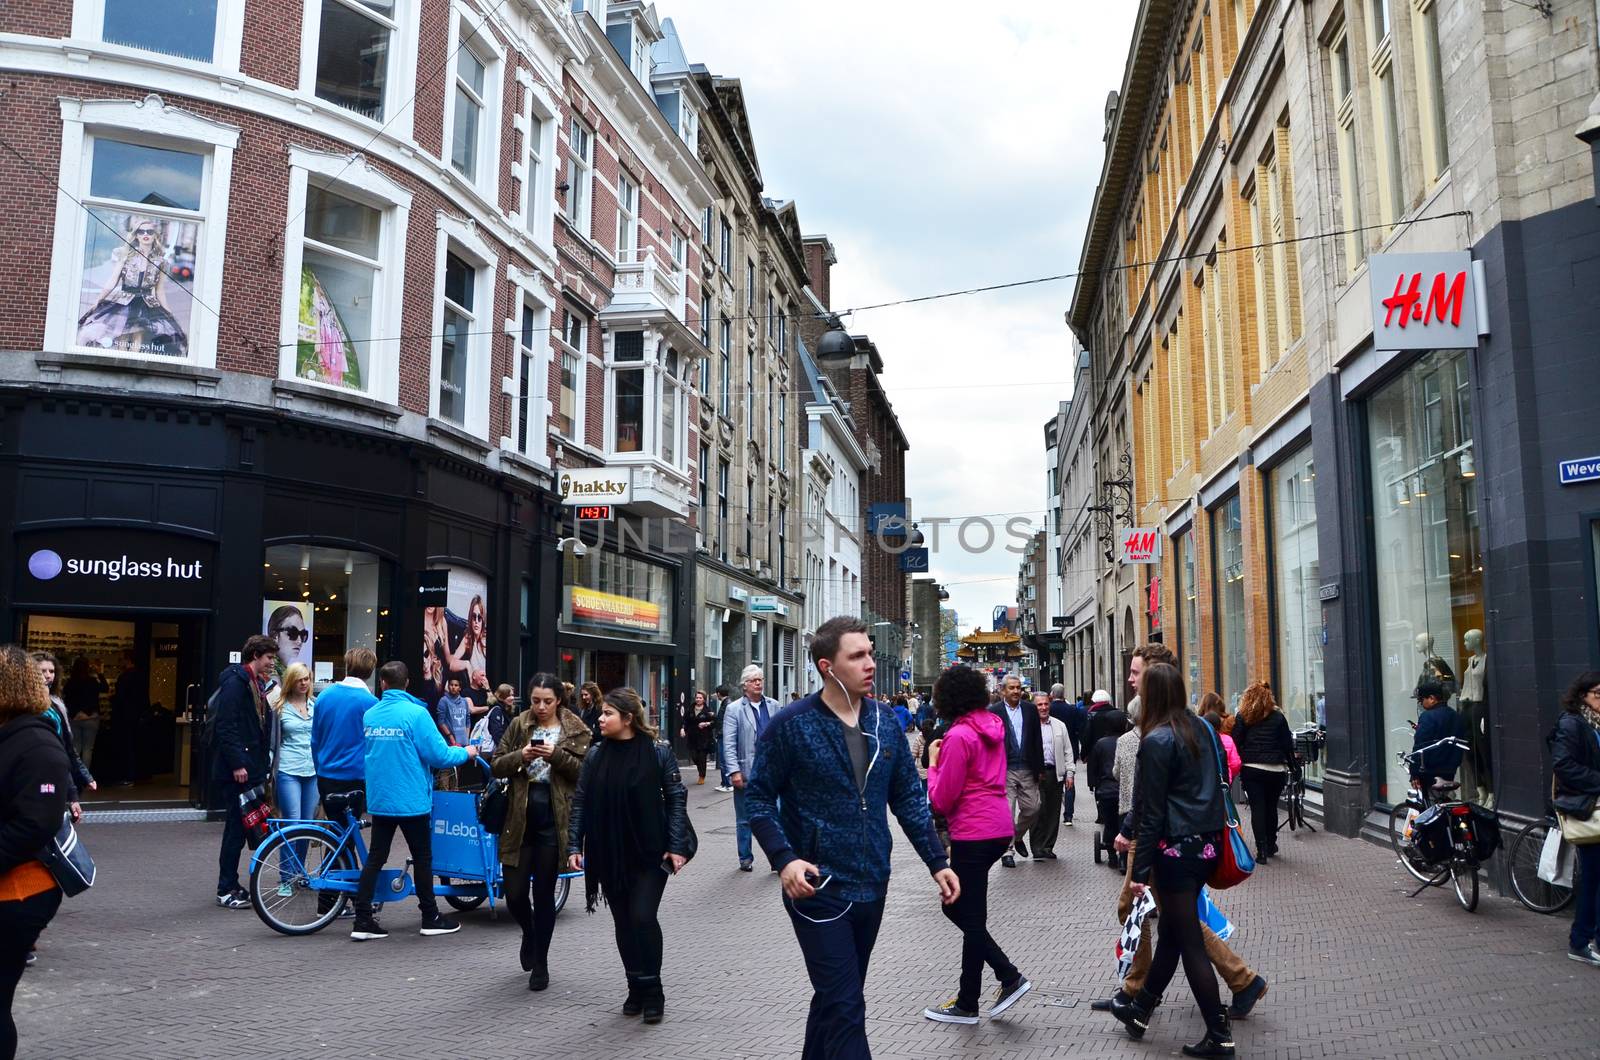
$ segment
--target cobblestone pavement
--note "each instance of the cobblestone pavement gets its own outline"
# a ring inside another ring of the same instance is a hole
[[[700,856],[668,889],[665,906],[667,1021],[650,1028],[618,1012],[625,987],[606,912],[588,918],[576,893],[557,923],[551,990],[530,995],[517,962],[518,930],[509,919],[470,912],[456,936],[422,938],[411,902],[385,910],[388,940],[357,945],[347,938],[348,920],[310,938],[280,937],[248,911],[219,910],[210,900],[220,825],[193,823],[107,824],[83,829],[102,872],[95,890],[66,904],[42,940],[39,963],[23,979],[16,1005],[24,1057],[144,1060],[195,1057],[644,1057],[707,1058],[793,1056],[798,1054],[810,992],[773,874],[736,872],[731,799],[708,786],[691,788],[691,810],[702,838]],[[1378,846],[1323,834],[1285,834],[1282,858],[1218,901],[1239,925],[1233,944],[1272,984],[1255,1016],[1236,1025],[1241,1055],[1255,1057],[1600,1057],[1600,972],[1564,959],[1567,919],[1540,917],[1487,892],[1477,915],[1465,914],[1447,891],[1408,898],[1408,878]],[[1087,1010],[1112,984],[1116,875],[1092,862],[1089,820],[1081,819],[1057,845],[1061,860],[994,869],[990,928],[1036,988],[1005,1016],[974,1028],[931,1025],[919,1012],[954,993],[959,935],[939,913],[932,885],[897,831],[895,881],[868,985],[870,1032],[876,1057],[1166,1057],[1202,1032],[1180,972],[1144,1043],[1131,1043],[1110,1017]]]

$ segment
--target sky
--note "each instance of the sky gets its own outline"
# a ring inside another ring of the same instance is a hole
[[[839,255],[832,282],[835,309],[1069,272],[1075,269],[1103,157],[1103,110],[1107,94],[1119,87],[1137,0],[1016,6],[947,2],[901,4],[822,0],[801,4],[716,0],[658,0],[657,13],[673,20],[690,62],[741,80],[767,196],[795,200],[802,230],[829,236]],[[1074,286],[1070,280],[1002,292],[855,313],[847,326],[873,338],[885,362],[882,381],[908,438],[907,489],[914,519],[949,518],[931,558],[931,573],[946,584],[965,631],[988,622],[994,605],[1014,603],[1021,542],[1006,535],[1006,520],[1014,516],[1041,528],[1047,502],[1043,439],[1045,422],[1070,395],[1071,336],[1063,318]],[[986,516],[995,529],[992,547],[977,524],[967,530],[968,551],[957,542],[956,525],[970,516]]]

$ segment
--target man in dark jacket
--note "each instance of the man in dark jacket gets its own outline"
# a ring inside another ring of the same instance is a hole
[[[259,683],[274,670],[277,648],[274,638],[255,634],[246,641],[241,651],[242,663],[231,665],[221,674],[208,721],[212,742],[211,777],[221,795],[225,813],[216,896],[217,905],[235,910],[250,907],[249,894],[241,887],[238,866],[245,842],[239,795],[251,786],[262,782],[268,773],[269,763],[264,719],[266,708]]]
[[[782,881],[784,899],[814,988],[802,1056],[843,1060],[868,1060],[863,984],[884,911],[891,843],[885,811],[890,808],[937,882],[944,904],[955,902],[960,886],[936,834],[909,747],[892,711],[870,699],[875,668],[867,626],[860,619],[840,616],[822,623],[813,637],[811,652],[825,688],[780,711],[767,725],[758,743],[747,799],[751,829]]]
[[[1022,703],[1023,691],[1020,678],[1012,674],[1004,678],[1000,690],[1001,700],[989,709],[1005,723],[1005,741],[1007,768],[1006,790],[1015,828],[1012,847],[1002,857],[1002,866],[1015,867],[1015,854],[1029,856],[1024,838],[1031,828],[1040,810],[1040,778],[1045,769],[1041,729],[1034,708]]]
[[[1421,713],[1414,736],[1413,752],[1444,740],[1461,736],[1457,712],[1447,704],[1445,689],[1440,682],[1429,680],[1420,683],[1415,690]],[[1423,790],[1436,782],[1453,780],[1463,760],[1463,749],[1452,744],[1429,750],[1412,760],[1410,765],[1411,787]]]

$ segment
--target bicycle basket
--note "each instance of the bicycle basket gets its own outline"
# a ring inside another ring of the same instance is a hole
[[[1422,860],[1428,863],[1433,863],[1449,860],[1452,850],[1448,817],[1439,806],[1430,806],[1419,814],[1412,823],[1410,843]]]
[[[1479,862],[1487,861],[1501,846],[1501,831],[1496,812],[1475,804],[1470,804],[1475,856]]]

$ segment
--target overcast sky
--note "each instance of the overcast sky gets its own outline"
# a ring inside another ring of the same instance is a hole
[[[690,60],[742,81],[767,196],[795,199],[803,231],[829,235],[838,250],[832,304],[841,308],[1072,271],[1075,267],[1103,155],[1103,108],[1107,93],[1119,87],[1137,2],[1021,6],[936,2],[901,4],[818,0],[802,5],[726,0],[659,0],[657,14],[673,19]],[[911,444],[907,465],[908,492],[916,518],[992,515],[997,537],[989,550],[970,554],[956,544],[955,524],[942,531],[931,572],[948,586],[964,628],[988,623],[993,605],[1014,602],[1018,555],[1006,551],[1005,520],[1015,512],[1040,527],[1046,505],[1042,426],[1070,391],[1070,336],[1063,319],[1073,284],[1066,282],[855,314],[848,326],[876,341],[885,361],[884,383]],[[973,529],[967,539],[980,547],[986,535]]]

